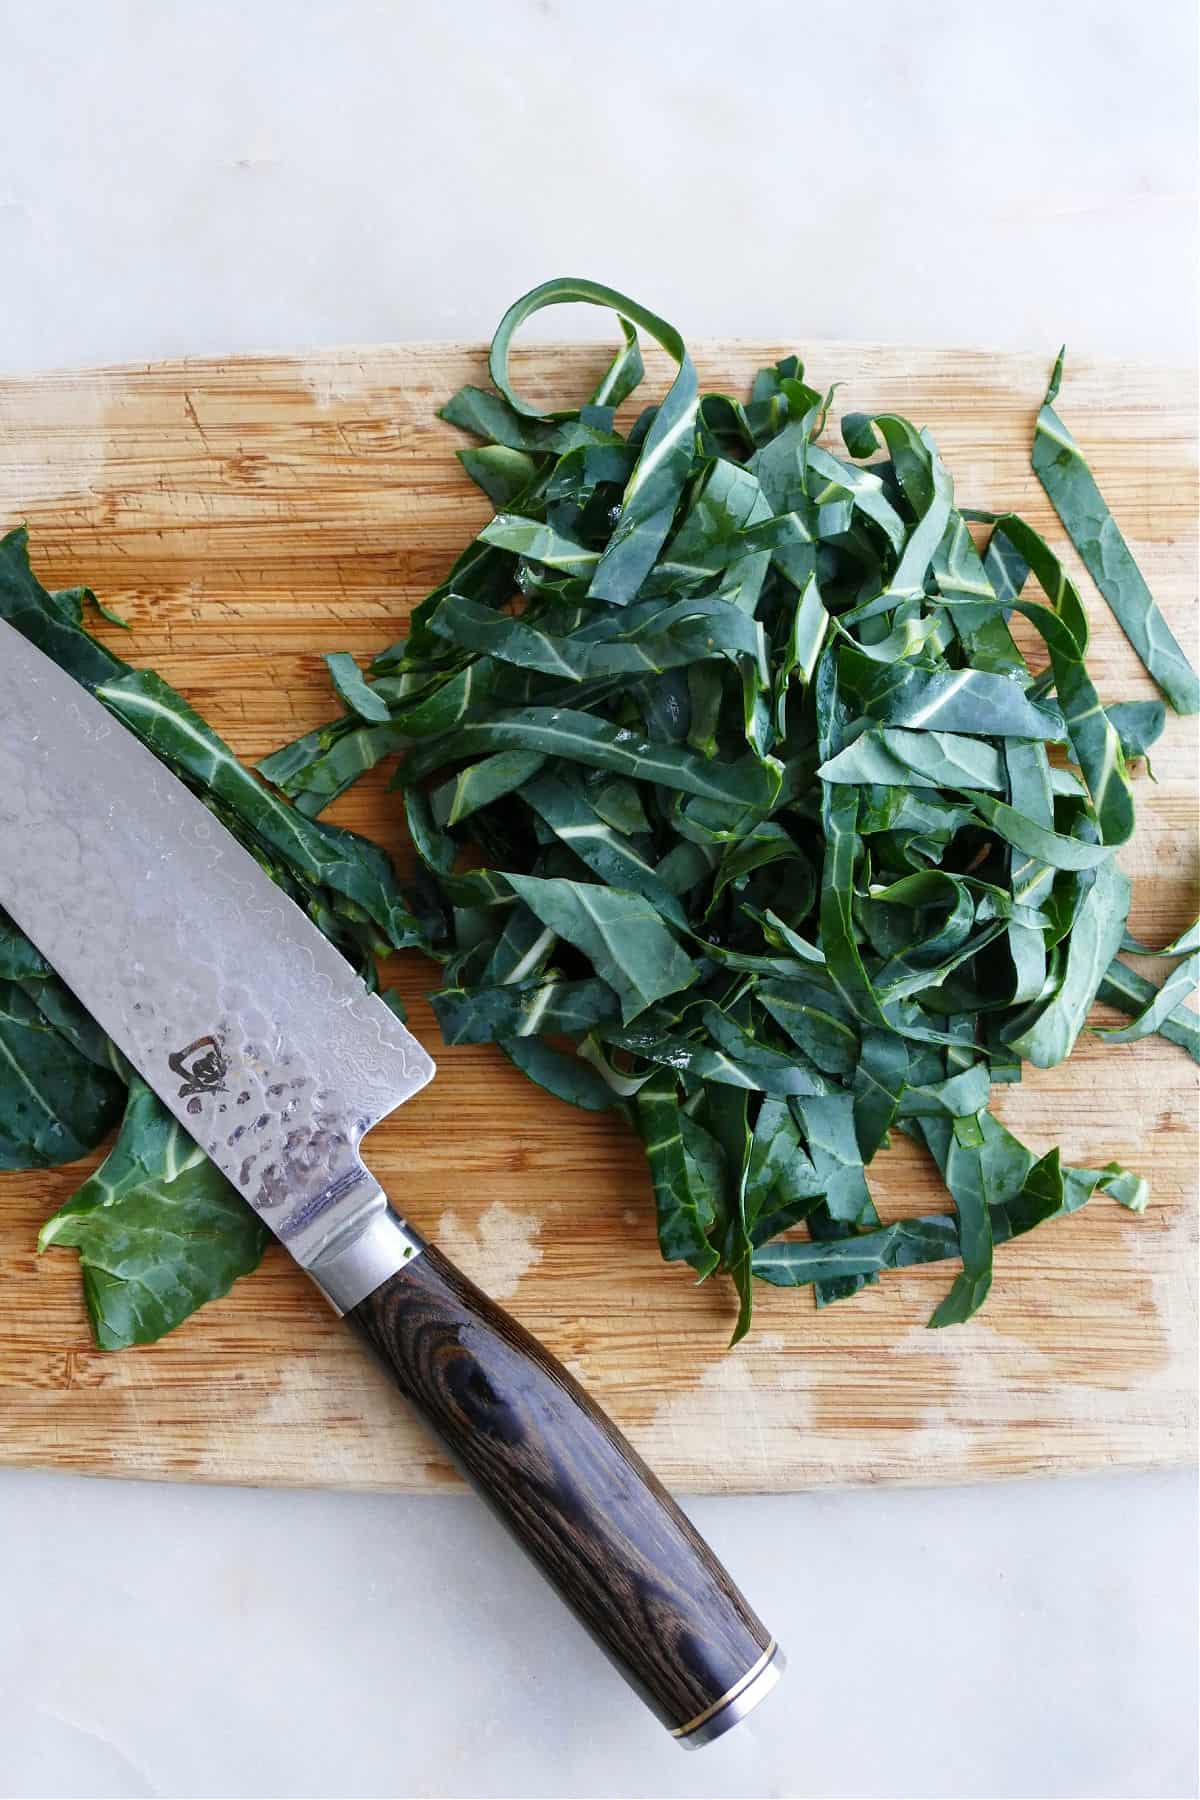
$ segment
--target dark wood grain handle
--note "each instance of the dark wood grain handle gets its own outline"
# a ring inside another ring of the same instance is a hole
[[[775,1677],[781,1662],[770,1636],[697,1531],[623,1436],[553,1356],[431,1246],[345,1315],[391,1371],[399,1387],[448,1448],[454,1460],[644,1700],[673,1733],[685,1740],[707,1739],[743,1713]]]

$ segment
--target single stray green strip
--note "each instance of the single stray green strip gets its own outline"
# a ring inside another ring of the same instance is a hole
[[[1031,463],[1079,555],[1142,662],[1176,712],[1188,715],[1200,713],[1200,679],[1163,617],[1128,546],[1101,493],[1076,441],[1053,407],[1062,379],[1065,346],[1059,353],[1037,421]]]

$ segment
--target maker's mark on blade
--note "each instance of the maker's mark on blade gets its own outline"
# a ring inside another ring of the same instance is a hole
[[[198,1038],[182,1049],[169,1054],[168,1063],[171,1070],[182,1079],[178,1097],[188,1099],[187,1112],[191,1115],[198,1115],[202,1110],[200,1096],[225,1092],[225,1077],[229,1071],[218,1038],[210,1034]]]
[[[227,1014],[215,1027],[164,1053],[173,1084],[172,1105],[195,1138],[298,1259],[306,1263],[342,1220],[343,1205],[361,1184],[374,1185],[363,1164],[359,1148],[366,1132],[427,1083],[434,1073],[433,1061],[390,1010],[364,989],[354,1004],[333,1010],[320,1037],[309,1035],[303,1049],[280,1047],[281,1027],[269,1025],[252,1007],[242,1019]]]

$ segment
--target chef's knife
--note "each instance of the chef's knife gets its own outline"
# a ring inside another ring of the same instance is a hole
[[[551,1354],[396,1215],[359,1156],[363,1134],[432,1079],[435,1067],[424,1049],[208,809],[89,693],[7,624],[0,622],[0,900],[135,1067],[383,1363],[457,1463],[651,1709],[685,1746],[708,1742],[742,1718],[778,1680],[783,1655],[711,1551],[618,1430]]]

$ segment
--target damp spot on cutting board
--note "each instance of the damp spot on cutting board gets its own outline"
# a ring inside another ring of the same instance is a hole
[[[521,1212],[502,1201],[491,1203],[474,1225],[466,1224],[454,1210],[443,1213],[434,1239],[441,1250],[494,1299],[505,1300],[515,1294],[523,1277],[541,1262],[543,1253],[538,1241],[542,1221],[537,1214]]]

